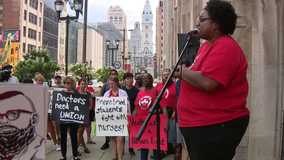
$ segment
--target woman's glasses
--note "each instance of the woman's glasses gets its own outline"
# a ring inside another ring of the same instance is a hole
[[[71,84],[71,82],[65,82],[62,84]]]
[[[209,19],[214,19],[212,18],[197,18],[196,20],[196,24],[200,24],[200,22],[203,22]]]

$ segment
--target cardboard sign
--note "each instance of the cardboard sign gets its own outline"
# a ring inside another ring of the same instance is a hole
[[[128,132],[127,123],[128,123],[127,118],[127,97],[96,97],[96,107],[95,111],[96,117],[96,135],[99,136],[128,136]]]
[[[89,120],[89,116],[90,98],[89,96],[81,94],[70,93],[66,92],[53,91],[52,113],[52,120],[55,121],[66,122],[77,123],[87,125]]]
[[[0,83],[0,113],[2,117],[0,117],[0,159],[35,160],[44,160],[46,152],[45,151],[45,144],[47,117],[47,110],[49,102],[49,93],[46,86],[41,85],[23,84]]]
[[[128,116],[129,125],[130,131],[130,148],[134,148],[153,149],[157,149],[157,142],[156,115],[153,115],[150,120],[143,134],[139,140],[136,139],[137,134],[139,131],[146,118],[147,117],[142,118],[137,116]],[[160,115],[161,122],[160,129],[160,146],[161,150],[167,150],[167,136],[165,131],[164,133],[164,127],[166,123],[165,117],[164,115]]]

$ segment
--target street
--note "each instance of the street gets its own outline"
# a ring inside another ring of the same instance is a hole
[[[78,151],[83,155],[78,157],[82,160],[110,160],[113,158],[112,155],[111,147],[105,150],[100,149],[104,142],[105,142],[105,138],[103,137],[98,137],[93,134],[92,135],[92,140],[96,142],[96,144],[86,144],[86,145],[89,149],[91,153],[84,153],[83,148],[79,147]],[[61,157],[61,152],[59,151],[55,151],[53,147],[54,147],[52,140],[46,140],[46,160],[59,160]],[[125,147],[125,153],[123,157],[124,160],[140,160],[140,151],[137,151],[137,149],[134,149],[136,154],[135,156],[131,157],[128,151],[128,140],[126,140]],[[72,151],[70,137],[68,137],[67,146],[68,146],[67,151],[67,159],[69,160],[73,159],[72,155]],[[165,158],[163,159],[165,160],[173,160],[174,158],[173,154],[172,154]],[[149,154],[149,158],[147,159],[151,160],[150,156],[153,153],[150,149]],[[86,136],[86,133],[84,133],[84,136]]]

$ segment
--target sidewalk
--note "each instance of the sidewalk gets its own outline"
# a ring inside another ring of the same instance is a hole
[[[78,150],[83,155],[78,157],[82,160],[110,160],[113,158],[111,148],[105,149],[107,150],[102,150],[100,149],[104,142],[105,142],[105,138],[103,137],[96,137],[93,133],[92,135],[92,140],[96,142],[96,144],[86,144],[89,149],[91,153],[84,153],[82,146],[81,148],[80,146]],[[59,160],[61,157],[61,152],[59,151],[55,151],[53,147],[54,147],[52,140],[46,140],[46,160]],[[124,160],[140,160],[140,151],[136,151],[138,150],[134,148],[136,155],[132,157],[129,155],[128,148],[129,144],[127,139],[124,147],[125,153],[123,157]],[[68,138],[67,145],[68,146],[67,151],[67,159],[69,160],[73,160],[72,154],[72,150],[70,138]],[[172,154],[162,160],[172,160],[174,159],[174,155]],[[149,156],[153,153],[150,149],[149,154]],[[86,135],[86,133],[84,133],[84,138]],[[148,158],[148,160],[152,159]]]

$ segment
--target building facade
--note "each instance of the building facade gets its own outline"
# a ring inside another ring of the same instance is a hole
[[[284,50],[284,0],[271,1],[267,0],[260,1],[254,0],[245,0],[241,1],[237,0],[230,1],[236,10],[238,16],[237,25],[233,37],[239,44],[242,48],[247,59],[248,64],[247,77],[249,84],[249,92],[247,100],[247,106],[251,112],[250,115],[250,123],[242,140],[236,151],[235,160],[277,160],[284,159],[283,138],[283,106],[284,102],[283,93],[284,80],[283,82],[284,64],[283,56]],[[163,36],[164,41],[162,58],[163,68],[168,68],[176,63],[178,56],[178,52],[177,33],[185,33],[195,28],[195,22],[199,12],[205,7],[207,0],[195,1],[197,0],[180,0],[176,1],[170,0],[164,0],[164,29]]]
[[[132,73],[140,73],[140,71],[139,66],[141,65],[139,60],[137,59],[141,59],[141,55],[139,55],[139,54],[141,50],[142,40],[142,36],[141,31],[140,24],[137,20],[137,22],[135,22],[133,31],[131,33],[129,45],[129,52],[131,53],[131,57],[130,61],[131,63]]]
[[[2,30],[2,37],[0,51],[1,64],[7,62],[15,66],[22,58],[23,53],[27,53],[31,49],[41,49],[42,45],[43,27],[44,0],[13,0],[15,1],[7,0],[3,0],[0,4],[0,30]]]
[[[52,59],[54,63],[58,63],[58,22],[57,13],[55,10],[54,5],[54,1],[52,0],[45,0],[44,10],[43,27],[42,46],[45,49],[49,51],[49,54]]]
[[[86,61],[88,61],[92,69],[96,69],[95,70],[103,67],[103,36],[100,34],[94,29],[87,29],[87,40],[86,49],[87,47],[86,54]],[[83,39],[83,29],[79,29],[78,31],[77,38],[78,36],[77,43],[77,63],[83,63],[82,58]]]
[[[157,8],[156,9],[156,61],[155,68],[159,76],[161,73],[161,68],[163,68],[162,63],[163,46],[163,0],[160,0]]]
[[[119,48],[117,56],[117,60],[123,65],[123,62],[125,63],[124,64],[128,64],[127,60],[124,62],[124,60],[122,58],[122,53],[124,53],[125,57],[128,57],[128,50],[127,33],[127,25],[126,27],[127,22],[127,18],[123,10],[120,6],[116,6],[114,7],[110,6],[107,17],[108,17],[108,22],[110,22],[115,25],[118,31],[120,31],[123,36],[123,40],[121,41],[120,42]],[[111,30],[110,30],[109,32],[115,32]]]

